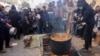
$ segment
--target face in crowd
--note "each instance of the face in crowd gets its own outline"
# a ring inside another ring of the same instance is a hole
[[[46,6],[43,6],[42,9],[44,11],[46,11]]]
[[[96,8],[96,10],[100,10],[100,6],[96,6],[95,10]]]
[[[4,11],[4,8],[1,4],[0,7],[0,11]]]

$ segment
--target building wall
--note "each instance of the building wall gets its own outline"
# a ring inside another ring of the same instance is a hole
[[[12,4],[17,4],[18,2],[18,0],[0,0],[2,2],[4,2]]]
[[[95,8],[98,4],[100,7],[100,0],[95,0],[96,2],[95,6],[92,8]],[[93,0],[85,0],[90,4],[92,1]]]
[[[52,2],[53,1],[57,2],[59,0],[45,0],[48,2]]]

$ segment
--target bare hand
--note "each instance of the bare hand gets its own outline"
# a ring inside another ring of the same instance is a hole
[[[83,21],[82,25],[86,25],[85,21],[84,23]]]
[[[9,27],[11,27],[13,26],[7,23],[8,28]]]
[[[0,19],[2,21],[4,21],[4,19]]]

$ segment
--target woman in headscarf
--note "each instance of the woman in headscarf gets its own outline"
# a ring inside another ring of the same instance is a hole
[[[16,11],[16,7],[13,5],[12,4],[11,10],[9,12],[9,17],[11,20],[12,26],[17,28],[17,34],[13,37],[16,39],[20,39],[20,33],[19,32],[20,28],[19,24],[20,20],[20,16],[17,10]]]
[[[86,28],[84,37],[85,41],[85,44],[83,49],[84,51],[88,51],[91,46],[92,48],[92,36],[93,28],[95,24],[94,14],[95,16],[94,11],[91,6],[89,6],[88,2],[87,4],[85,0],[79,0],[77,4],[78,8],[78,9],[82,9],[83,14],[83,18],[82,25],[84,26],[85,24]]]

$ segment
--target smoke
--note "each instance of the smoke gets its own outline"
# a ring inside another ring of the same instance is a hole
[[[66,32],[66,23],[68,22],[61,20],[63,19],[59,17],[54,20],[53,30],[55,33],[59,33]]]

